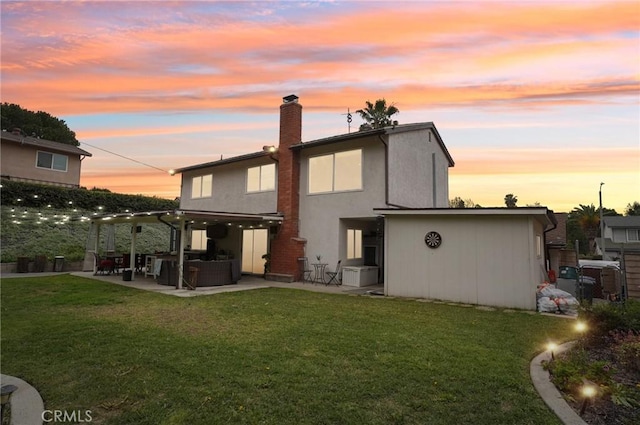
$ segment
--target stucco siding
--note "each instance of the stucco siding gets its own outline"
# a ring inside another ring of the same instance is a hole
[[[386,216],[386,255],[385,288],[387,295],[436,299],[475,304],[528,309],[535,309],[535,292],[538,278],[533,273],[538,266],[532,234],[531,221],[526,217],[496,217]],[[428,248],[423,239],[428,231],[437,231],[442,237],[442,245],[437,249]]]
[[[331,269],[339,259],[345,260],[346,254],[345,232],[347,227],[341,222],[341,218],[362,218],[375,219],[373,208],[385,207],[385,151],[383,143],[375,139],[367,139],[345,143],[341,143],[339,149],[329,145],[306,149],[301,151],[300,194],[300,236],[308,241],[305,248],[307,257],[311,260],[315,260],[315,255],[322,255],[323,261],[329,264]],[[308,173],[309,157],[340,151],[352,150],[360,148],[363,150],[362,167],[363,174],[362,178],[363,186],[361,190],[314,194],[309,194]]]
[[[403,207],[420,208],[439,208],[448,206],[448,172],[449,162],[433,134],[427,129],[418,131],[393,134],[389,136],[388,148],[389,154],[389,202]],[[431,133],[431,141],[428,140]]]
[[[180,207],[186,209],[258,214],[276,212],[277,205],[276,190],[261,192],[248,193],[246,189],[247,168],[273,163],[273,160],[260,159],[245,161],[214,167],[183,172],[182,177],[182,182]],[[192,199],[192,182],[194,177],[208,175],[213,175],[212,182],[212,196]]]
[[[13,179],[55,184],[58,185],[79,186],[80,182],[80,178],[81,162],[79,156],[62,153],[59,154],[67,156],[67,171],[51,170],[36,167],[37,151],[59,153],[54,151],[40,148],[12,143],[2,143],[2,151],[0,168],[3,176],[8,176]]]

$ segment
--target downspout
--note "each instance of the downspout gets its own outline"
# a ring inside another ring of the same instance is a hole
[[[388,144],[380,134],[377,135],[384,146],[385,150],[385,204],[388,206],[404,209],[408,208],[408,207],[396,204],[390,203],[389,200],[389,179],[388,175],[389,171],[389,155]]]
[[[547,216],[551,222],[553,227],[543,230],[543,240],[545,255],[545,260],[546,258],[545,264],[547,264],[547,269],[550,269],[550,255],[549,250],[547,244],[547,232],[549,232],[556,229],[558,225],[557,219],[555,217],[552,210],[547,210]]]

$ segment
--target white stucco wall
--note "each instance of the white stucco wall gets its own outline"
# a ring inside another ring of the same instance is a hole
[[[530,215],[455,215],[455,210],[426,216],[415,213],[386,216],[385,249],[385,291],[387,295],[447,300],[457,302],[534,310],[536,306],[535,288],[544,278],[544,250],[539,258],[536,251],[536,234],[542,236],[544,215],[537,219]],[[428,231],[437,231],[442,237],[443,242],[439,248],[431,249],[425,244],[424,237]]]
[[[342,259],[344,263],[349,264],[346,260],[346,226],[340,218],[366,218],[374,221],[375,215],[373,209],[385,206],[385,151],[383,143],[377,139],[370,138],[365,140],[358,140],[337,145],[326,145],[301,150],[300,195],[300,222],[299,233],[301,237],[308,240],[305,248],[307,257],[315,263],[315,255],[322,255],[322,261],[328,263],[330,268],[334,267],[338,260]],[[308,187],[308,162],[309,157],[333,152],[363,148],[363,190],[315,194],[309,194]]]
[[[443,208],[448,207],[448,172],[449,162],[437,141],[436,137],[428,128],[418,131],[389,134],[389,203],[397,205],[414,208]]]
[[[256,214],[277,212],[277,201],[276,197],[277,183],[276,177],[276,190],[264,192],[247,193],[246,188],[247,168],[273,163],[270,158],[259,158],[253,160],[249,160],[212,167],[208,169],[200,169],[192,171],[187,171],[182,174],[182,184],[180,202],[180,208],[186,209],[225,212],[247,213]],[[191,194],[193,177],[199,176],[213,174],[212,197],[192,199]]]

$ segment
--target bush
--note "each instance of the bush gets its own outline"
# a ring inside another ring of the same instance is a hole
[[[583,342],[587,345],[599,345],[605,343],[612,332],[625,332],[632,331],[640,334],[640,302],[633,300],[627,300],[624,304],[612,303],[595,304],[591,306],[587,306],[582,308],[579,313],[579,318],[586,322],[589,328],[589,332],[585,334]]]
[[[564,356],[546,364],[547,369],[551,373],[554,384],[562,391],[574,396],[578,396],[585,379],[597,383],[600,387],[605,386],[610,386],[613,381],[612,377],[614,370],[608,362],[602,361],[589,362],[586,351],[581,347],[576,347],[570,351]]]
[[[622,331],[616,331],[611,334],[614,341],[613,351],[623,365],[633,371],[640,372],[640,334],[634,332],[630,330],[626,332]]]

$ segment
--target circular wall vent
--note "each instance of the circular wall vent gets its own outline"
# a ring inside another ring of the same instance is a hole
[[[426,234],[424,239],[427,246],[434,249],[439,247],[442,242],[442,238],[441,236],[438,232],[432,231]]]

